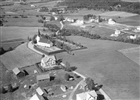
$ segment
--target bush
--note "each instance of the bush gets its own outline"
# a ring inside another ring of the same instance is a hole
[[[43,23],[45,22],[41,19],[39,19],[38,21],[39,23]]]
[[[19,16],[13,16],[13,18],[19,18]]]
[[[0,47],[0,55],[4,54],[6,51],[2,48],[4,47]]]
[[[66,81],[69,81],[70,75],[66,73],[64,77]]]

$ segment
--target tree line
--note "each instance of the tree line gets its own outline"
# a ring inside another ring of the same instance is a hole
[[[98,39],[105,40],[116,41],[128,43],[136,44],[140,44],[140,37],[137,37],[137,38],[133,40],[128,38],[121,37],[115,38],[113,38],[101,36],[97,34],[91,34],[90,32],[82,30],[71,29],[67,29],[63,28],[60,32],[59,36],[71,36],[72,35],[76,36],[80,36],[92,39]],[[56,25],[52,24],[47,24],[49,25],[44,25],[44,27],[47,27],[50,31],[54,31],[55,29],[55,31],[60,28]]]

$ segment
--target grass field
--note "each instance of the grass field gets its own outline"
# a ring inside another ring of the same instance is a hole
[[[37,34],[38,30],[39,27],[0,27],[1,34],[0,38],[1,36],[0,41],[12,40],[13,39],[20,39],[18,38],[23,39],[27,39],[28,36],[31,37],[35,34]]]
[[[109,36],[115,32],[113,29],[109,29],[104,27],[95,26],[94,28],[89,28],[88,31],[92,34],[97,34],[103,37],[105,36],[106,37],[111,37]]]
[[[110,11],[103,13],[99,14],[100,16],[113,17],[119,17],[117,16],[123,17],[127,17],[136,16],[137,14],[125,12],[119,11]]]
[[[59,58],[63,58],[64,62],[67,61],[76,66],[77,67],[78,67],[77,71],[86,76],[88,76],[92,77],[95,81],[96,82],[104,85],[103,89],[107,92],[112,99],[113,100],[135,100],[133,99],[139,100],[139,78],[140,80],[139,71],[139,65],[134,62],[126,57],[117,50],[130,48],[135,47],[139,46],[137,45],[129,44],[125,43],[108,41],[100,40],[92,40],[87,38],[72,36],[71,35],[70,39],[75,41],[76,42],[81,43],[81,44],[86,46],[88,48],[84,50],[75,51],[74,53],[75,55],[73,56],[66,53],[58,54],[57,57]]]
[[[121,1],[132,2],[140,2],[140,0],[123,0]]]
[[[137,16],[134,16],[126,18],[121,18],[116,20],[116,22],[123,24],[135,26],[139,26],[140,24],[140,20],[139,22],[140,18],[140,15],[135,15]]]
[[[41,57],[42,56],[38,54],[33,51],[32,51],[28,48],[27,47],[27,43],[25,43],[19,46],[14,50],[4,54],[0,56],[0,61],[4,64],[6,68],[10,70],[16,67],[20,67],[18,68],[24,67],[30,65],[32,65],[38,62],[40,62]]]
[[[139,66],[140,64],[140,54],[139,56],[140,52],[140,47],[135,47],[137,48],[133,48],[120,50],[119,51],[127,57],[138,64]]]
[[[20,18],[22,17],[16,18],[9,17],[11,18],[5,18],[5,20],[9,21],[5,23],[4,22],[4,26],[13,26],[26,27],[40,27],[44,24],[38,22],[38,20],[40,19],[35,16],[31,16],[27,18]]]

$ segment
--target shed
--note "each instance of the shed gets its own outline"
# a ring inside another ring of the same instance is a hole
[[[19,68],[15,67],[17,68],[15,68],[12,70],[15,75],[18,75],[21,71],[20,72]]]
[[[41,97],[44,93],[44,92],[39,86],[36,90],[36,91]]]
[[[29,100],[40,100],[37,95],[38,94],[34,94]]]
[[[40,74],[36,76],[37,81],[48,80],[46,79],[50,80],[50,75],[48,74]]]

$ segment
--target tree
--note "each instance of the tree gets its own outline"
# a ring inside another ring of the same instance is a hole
[[[0,47],[0,55],[4,54],[6,51],[2,48],[4,47]]]
[[[89,17],[86,15],[84,15],[83,18],[85,21],[89,20]]]
[[[90,91],[91,89],[92,91],[95,86],[94,80],[88,77],[88,78],[85,79],[86,85],[87,83],[87,87]]]
[[[51,21],[55,20],[54,16],[51,16],[50,18],[50,22]]]
[[[64,21],[65,19],[63,15],[61,15],[58,17],[58,21]]]

